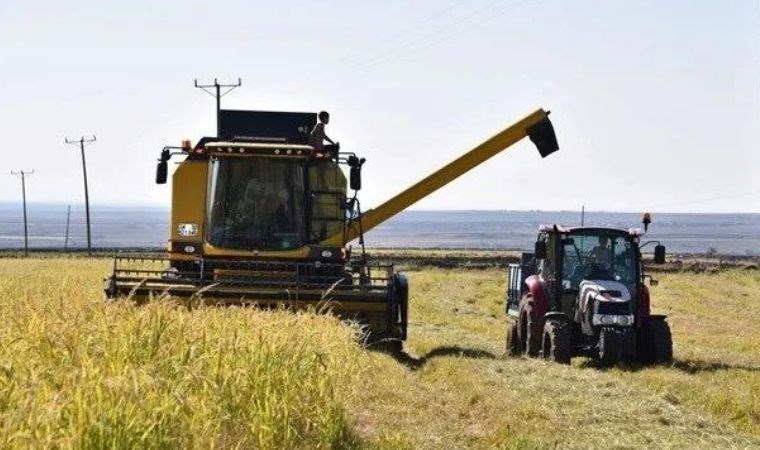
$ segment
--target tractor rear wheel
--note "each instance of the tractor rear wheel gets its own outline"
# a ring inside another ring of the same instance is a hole
[[[639,359],[646,364],[659,364],[671,362],[673,358],[672,339],[670,328],[668,322],[663,318],[651,319],[641,328],[640,333]]]
[[[572,334],[569,323],[565,320],[558,318],[550,318],[545,321],[543,332],[542,347],[542,356],[546,359],[562,364],[570,364],[572,355]]]
[[[526,354],[531,357],[536,357],[540,354],[543,325],[541,320],[534,309],[532,295],[526,295],[521,299],[519,307],[519,336],[524,348]]]
[[[518,321],[508,318],[507,319],[506,346],[506,355],[509,357],[513,357],[518,356],[524,352],[524,346],[520,339],[518,331],[519,331]]]

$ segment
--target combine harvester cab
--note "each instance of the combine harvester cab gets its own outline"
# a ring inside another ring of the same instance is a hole
[[[112,274],[106,281],[105,293],[109,298],[128,297],[140,302],[159,295],[200,300],[205,303],[303,309],[308,307],[325,308],[340,317],[355,320],[366,327],[370,341],[390,343],[397,350],[407,335],[408,286],[405,275],[397,273],[392,265],[370,264],[365,256],[363,234],[528,135],[544,157],[559,148],[547,111],[537,110],[378,207],[362,214],[357,194],[361,186],[361,172],[364,159],[351,152],[317,153],[306,141],[318,118],[315,113],[300,113],[221,110],[219,138],[202,138],[194,147],[186,140],[181,147],[164,147],[158,165],[156,183],[165,184],[168,174],[168,162],[173,155],[184,157],[173,174],[171,222],[168,256],[116,255]],[[354,253],[349,244],[358,239],[362,251]],[[341,167],[348,167],[348,181]]]

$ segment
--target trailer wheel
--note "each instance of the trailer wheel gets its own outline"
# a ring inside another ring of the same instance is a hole
[[[664,318],[652,318],[641,329],[639,359],[646,364],[659,364],[671,362],[673,358],[672,337],[669,325]]]
[[[520,339],[518,331],[519,329],[517,321],[507,317],[506,347],[506,355],[510,357],[518,356],[524,352],[524,346]]]
[[[526,295],[521,300],[519,310],[519,336],[525,352],[529,357],[538,357],[541,348],[542,326],[541,320],[533,309],[532,296]]]
[[[542,354],[543,358],[562,364],[570,364],[572,355],[572,335],[569,323],[565,320],[558,318],[550,318],[545,321],[543,332],[542,345]]]

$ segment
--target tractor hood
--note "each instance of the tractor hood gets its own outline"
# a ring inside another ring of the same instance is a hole
[[[622,283],[611,280],[583,280],[579,286],[578,306],[576,309],[576,321],[580,323],[584,334],[593,334],[593,328],[597,326],[629,326],[633,325],[632,295],[628,288]]]
[[[588,296],[593,296],[595,300],[611,302],[626,302],[630,301],[632,297],[627,287],[623,284],[619,282],[611,280],[584,280],[579,284],[580,292],[580,297],[584,298]]]

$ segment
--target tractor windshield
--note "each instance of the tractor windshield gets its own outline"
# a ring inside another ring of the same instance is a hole
[[[562,241],[562,283],[564,289],[576,289],[582,280],[615,280],[627,285],[635,285],[637,269],[635,256],[632,242],[627,236],[614,234],[599,233],[587,234],[574,234],[565,237]]]
[[[300,160],[260,158],[218,158],[212,160],[210,169],[207,240],[211,244],[220,247],[238,249],[284,250],[301,247],[304,234],[304,167]]]

